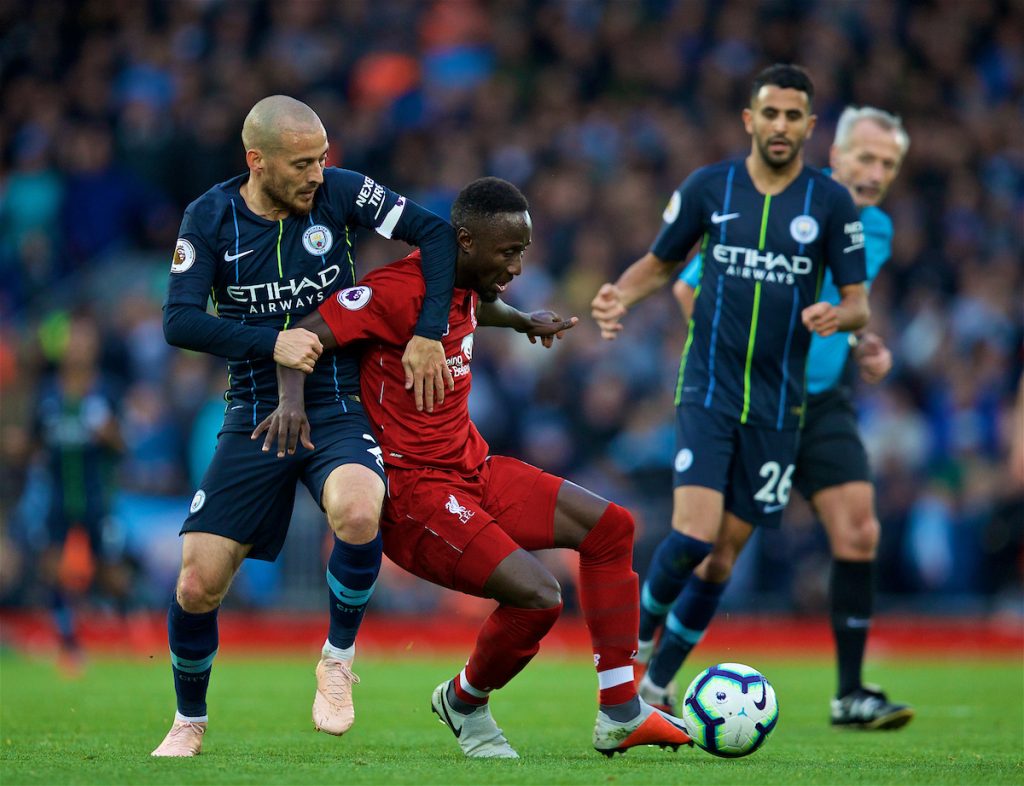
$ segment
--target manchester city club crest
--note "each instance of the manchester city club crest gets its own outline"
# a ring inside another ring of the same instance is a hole
[[[323,256],[329,252],[333,244],[333,237],[331,231],[324,225],[317,224],[308,228],[304,233],[302,239],[302,243],[307,252],[315,256]]]
[[[794,240],[805,245],[814,241],[819,236],[819,226],[816,220],[812,216],[804,214],[796,217],[791,221],[790,228],[790,233]]]

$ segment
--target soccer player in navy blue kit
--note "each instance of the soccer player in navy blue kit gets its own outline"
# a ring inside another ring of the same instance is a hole
[[[628,308],[670,281],[677,267],[699,240],[704,260],[676,389],[677,452],[675,457],[672,529],[655,550],[642,590],[638,662],[650,657],[658,629],[677,618],[669,615],[693,569],[709,556],[716,541],[728,543],[730,532],[756,525],[777,527],[790,494],[805,396],[804,373],[811,332],[825,336],[862,327],[868,320],[863,228],[848,191],[824,174],[803,164],[802,146],[814,127],[812,81],[802,68],[775,64],[754,79],[749,107],[743,110],[744,127],[752,139],[750,155],[697,169],[673,194],[663,216],[664,224],[650,251],[626,270],[614,284],[604,284],[592,302],[592,313],[606,339],[616,338]],[[641,696],[660,704],[682,660],[666,635],[641,684]],[[838,305],[820,299],[820,289],[827,269],[841,292]]]
[[[911,707],[891,702],[883,691],[862,682],[862,668],[874,597],[874,563],[880,534],[867,456],[857,428],[856,413],[843,374],[851,353],[865,381],[877,383],[891,370],[892,356],[878,335],[838,333],[828,337],[812,336],[807,365],[807,406],[793,482],[819,516],[828,535],[833,558],[830,592],[830,617],[837,649],[838,689],[831,705],[831,724],[869,730],[901,728],[914,717]],[[872,282],[891,255],[892,221],[878,206],[894,181],[910,144],[899,118],[875,107],[850,107],[840,115],[830,156],[833,178],[849,188],[864,226],[868,282]],[[751,532],[735,530],[736,541],[717,549],[697,567],[685,587],[666,636],[686,655],[700,640],[716,608],[737,557]],[[682,273],[673,290],[688,321],[692,312],[693,290],[697,286],[701,258],[698,254]],[[838,303],[839,294],[827,274],[821,296]],[[671,632],[673,628],[685,631],[681,637]]]
[[[101,588],[117,601],[118,609],[124,612],[130,588],[127,572],[105,541],[104,530],[110,512],[117,462],[125,447],[117,416],[118,399],[100,367],[101,335],[95,320],[87,312],[72,313],[64,326],[66,333],[55,373],[45,379],[37,393],[32,432],[48,476],[49,506],[46,515],[47,544],[40,558],[40,579],[50,591],[50,603],[60,639],[60,666],[72,677],[81,670],[82,657],[75,624],[74,594],[78,594],[62,580],[60,567],[71,529],[80,525],[88,539],[88,548],[96,562],[96,578]]]
[[[415,334],[403,357],[407,389],[413,387],[417,408],[431,410],[453,384],[441,344],[452,292],[456,246],[451,225],[360,173],[325,166],[329,147],[323,124],[311,108],[288,96],[271,96],[255,104],[241,129],[249,172],[212,188],[187,208],[172,262],[163,326],[169,344],[227,357],[230,386],[217,449],[183,524],[182,565],[167,621],[177,707],[174,724],[153,756],[191,756],[199,754],[207,722],[206,695],[212,662],[218,649],[217,610],[243,558],[275,560],[287,534],[297,481],[301,480],[324,510],[335,537],[327,568],[330,626],[316,673],[313,721],[319,730],[341,735],[353,724],[352,684],[359,680],[351,671],[355,637],[378,574],[382,551],[378,522],[385,491],[381,453],[359,398],[358,356],[343,349],[325,355],[316,335],[303,329],[285,329],[337,292],[355,284],[355,230],[361,226],[420,247],[427,290]],[[248,435],[277,405],[276,363],[307,372],[306,408],[317,435],[315,448],[303,448],[281,460],[264,452]],[[207,299],[212,297],[217,316],[206,314]]]

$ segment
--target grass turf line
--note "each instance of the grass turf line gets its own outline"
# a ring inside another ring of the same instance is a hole
[[[913,703],[919,714],[906,729],[888,734],[833,730],[827,723],[828,700],[835,676],[829,660],[765,659],[756,663],[776,688],[781,710],[779,726],[765,748],[744,760],[719,760],[696,749],[670,753],[654,748],[635,749],[610,761],[591,749],[591,734],[596,708],[596,680],[585,659],[538,659],[491,701],[493,714],[523,758],[519,761],[468,761],[452,736],[429,712],[432,687],[461,667],[461,661],[362,658],[356,669],[363,681],[356,689],[357,724],[343,739],[315,733],[310,718],[315,659],[243,658],[222,652],[215,663],[210,692],[211,725],[201,756],[193,760],[153,760],[149,755],[168,728],[173,712],[173,691],[167,662],[95,660],[76,682],[59,678],[53,664],[7,653],[0,660],[0,784],[52,784],[347,784],[672,784],[1020,784],[1024,779],[1024,709],[1024,676],[1019,661],[888,661],[872,663],[867,676],[882,683],[896,699]],[[736,656],[710,652],[692,660],[679,678],[684,684],[705,665]]]

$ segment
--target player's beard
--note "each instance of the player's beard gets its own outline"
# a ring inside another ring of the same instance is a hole
[[[757,147],[762,159],[770,168],[778,170],[783,169],[790,165],[799,154],[802,148],[803,139],[796,143],[788,139],[785,141],[790,144],[789,153],[784,159],[773,158],[769,146],[772,139],[762,142],[758,137],[757,142]]]
[[[275,180],[268,180],[264,185],[264,191],[278,209],[286,210],[291,214],[301,216],[307,215],[311,212],[313,201],[306,203],[300,200],[298,190],[292,191],[286,186]]]

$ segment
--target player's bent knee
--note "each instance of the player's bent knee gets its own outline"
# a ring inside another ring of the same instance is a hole
[[[531,588],[532,591],[527,594],[523,608],[545,609],[560,605],[562,601],[562,597],[560,584],[550,573],[546,581]]]
[[[619,554],[632,554],[635,526],[634,518],[628,510],[614,503],[609,503],[601,517],[591,528],[578,547],[581,556],[593,559],[612,558]]]
[[[834,550],[836,556],[845,559],[861,560],[874,558],[880,537],[881,526],[877,518],[872,515],[868,516],[854,519],[837,534]]]
[[[519,586],[504,599],[498,599],[505,604],[523,609],[546,609],[561,605],[562,597],[560,584],[553,575],[547,574],[542,580],[534,582],[526,583]]]
[[[344,542],[356,545],[367,543],[374,539],[377,535],[379,524],[379,510],[370,506],[351,506],[335,514],[328,512],[328,523],[335,535]]]
[[[227,590],[227,586],[215,586],[216,582],[211,582],[204,578],[199,571],[185,567],[179,576],[176,591],[177,600],[182,609],[190,613],[203,613],[211,611],[219,606]]]

